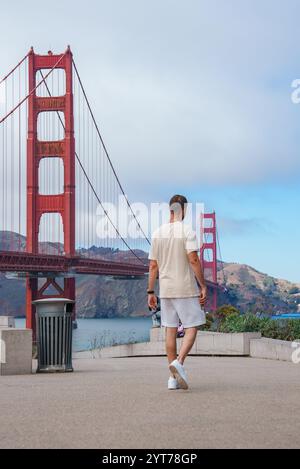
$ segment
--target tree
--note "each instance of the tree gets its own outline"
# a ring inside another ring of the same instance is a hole
[[[223,323],[226,321],[226,318],[231,317],[237,317],[240,315],[240,311],[238,309],[231,305],[225,304],[218,308],[215,313],[216,321],[216,327],[218,331],[220,331]]]
[[[217,318],[217,319],[222,320],[226,319],[226,317],[231,316],[238,316],[240,315],[240,311],[235,307],[231,305],[223,305],[217,309],[215,314]]]

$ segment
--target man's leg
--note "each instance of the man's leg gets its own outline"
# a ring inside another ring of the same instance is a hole
[[[169,364],[174,360],[177,358],[177,348],[176,344],[177,332],[177,327],[166,327],[165,335],[166,351]]]
[[[180,350],[178,357],[178,361],[182,364],[183,364],[186,357],[190,351],[195,341],[197,333],[197,327],[193,327],[185,329],[185,333]]]

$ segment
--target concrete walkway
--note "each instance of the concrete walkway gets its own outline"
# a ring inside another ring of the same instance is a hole
[[[83,358],[74,360],[76,372],[68,374],[5,376],[0,377],[0,448],[214,448],[289,448],[300,447],[300,366],[285,362],[247,358],[219,357],[189,357],[186,367],[190,377],[191,390],[185,391],[167,391],[166,386],[167,373],[165,357],[148,358],[95,359]]]

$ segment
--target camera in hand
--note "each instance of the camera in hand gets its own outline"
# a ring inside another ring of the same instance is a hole
[[[160,312],[161,308],[160,307],[160,299],[157,295],[156,300],[157,298],[157,303],[156,308],[151,308],[149,305],[149,311],[153,312],[154,313]]]
[[[161,309],[160,304],[160,300],[158,296],[157,298],[157,303],[156,308],[150,308],[149,306],[149,311],[153,312],[152,313],[152,317],[153,327],[160,327],[160,321],[161,317],[160,313]]]

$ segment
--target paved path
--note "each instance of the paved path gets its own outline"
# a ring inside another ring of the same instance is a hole
[[[0,377],[0,447],[29,448],[164,448],[227,448],[280,447],[285,448],[300,447],[300,365],[283,362],[248,358],[212,357],[189,357],[187,364],[191,387],[188,391],[167,391],[166,386],[167,371],[165,358],[74,359],[76,373]]]

